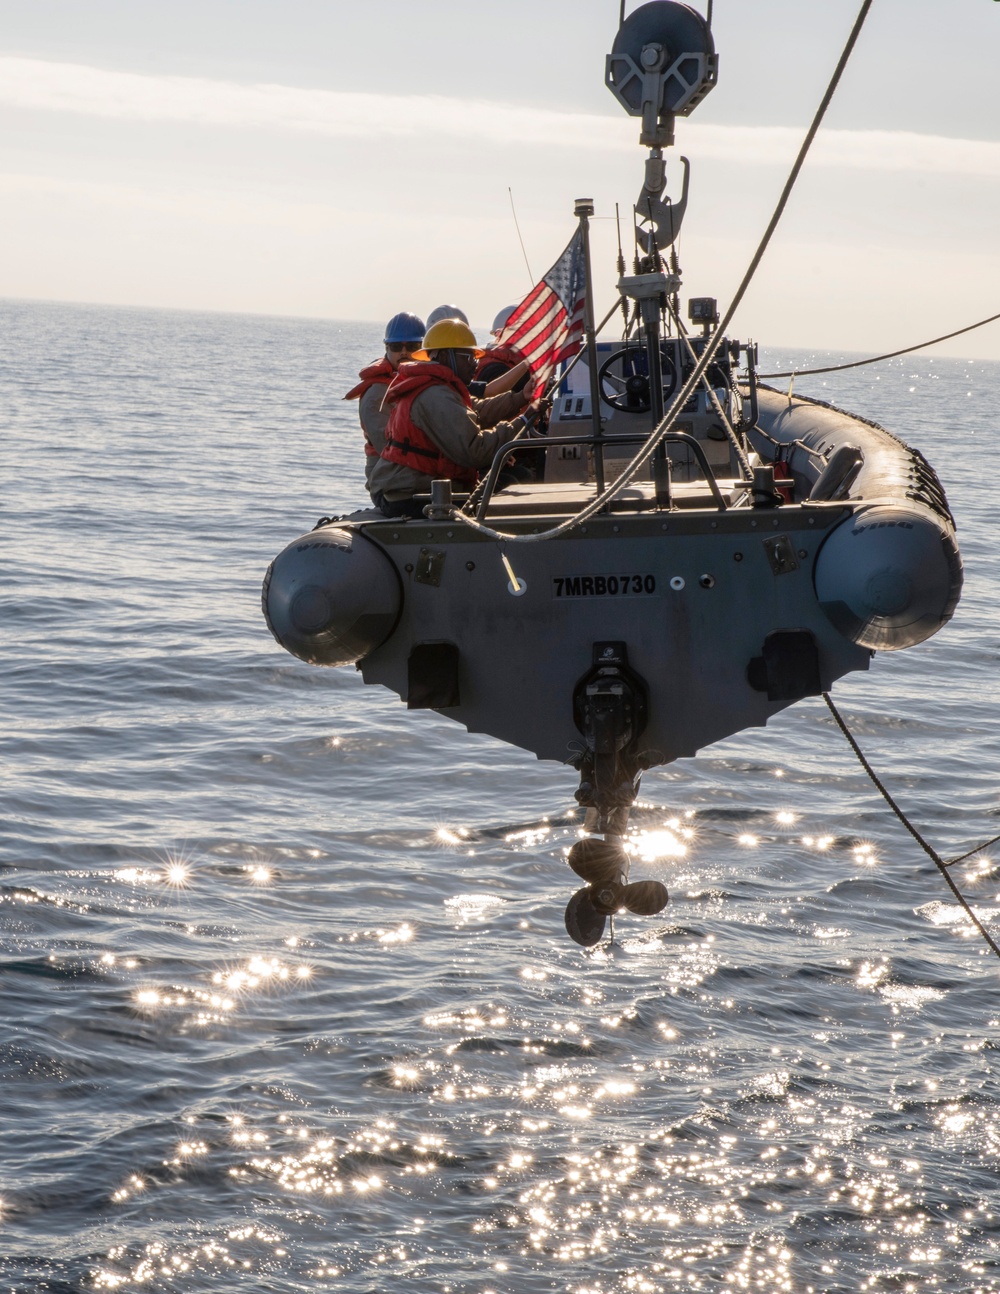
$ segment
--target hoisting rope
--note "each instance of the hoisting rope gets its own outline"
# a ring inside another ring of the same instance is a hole
[[[975,330],[1000,319],[1000,313],[968,326],[913,346],[854,362],[813,369],[798,369],[782,372],[759,374],[760,378],[766,380],[789,377],[816,375],[842,371],[869,365],[912,353]]]
[[[726,314],[662,420],[613,484],[572,517],[548,530],[529,534],[511,534],[495,530],[467,516],[456,513],[454,519],[485,536],[504,543],[530,544],[547,541],[573,530],[601,511],[631,484],[663,439],[671,430],[677,418],[700,383],[703,375],[714,358],[729,325],[747,291],[785,209],[804,162],[843,74],[874,0],[863,0],[858,16],[817,111],[804,139],[771,218]]]
[[[865,771],[898,819],[932,860],[965,913],[995,955],[1000,959],[1000,946],[996,943],[961,892],[947,869],[977,851],[973,850],[947,864],[906,817],[872,768],[828,693],[823,693],[823,697],[833,717]],[[986,844],[994,843],[999,837]],[[987,847],[981,844],[978,849]]]

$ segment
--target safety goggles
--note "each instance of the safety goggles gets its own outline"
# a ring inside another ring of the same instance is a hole
[[[418,342],[406,342],[402,343],[386,343],[386,351],[393,353],[413,353],[420,349],[422,343]]]

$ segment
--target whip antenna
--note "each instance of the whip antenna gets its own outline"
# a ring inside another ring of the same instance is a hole
[[[621,229],[619,205],[616,201],[615,207],[618,245],[617,268],[620,279],[625,274],[626,268],[621,239]],[[621,299],[621,305],[627,337],[629,323],[629,299],[622,294]]]
[[[534,286],[535,280],[531,270],[517,217],[511,188],[508,185],[508,191],[512,213],[522,253],[531,285]]]

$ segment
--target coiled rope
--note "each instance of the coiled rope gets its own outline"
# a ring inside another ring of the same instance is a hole
[[[1000,959],[1000,948],[977,916],[951,876],[948,869],[996,841],[999,836],[947,864],[908,819],[874,771],[828,693],[823,693],[823,697],[835,721],[856,755],[863,768],[892,811],[906,829],[935,864],[966,915],[995,955]]]
[[[454,519],[483,535],[503,543],[532,544],[550,540],[575,529],[603,510],[634,480],[657,447],[672,428],[677,418],[700,383],[702,376],[714,358],[729,325],[752,281],[786,207],[805,160],[850,58],[874,0],[864,0],[825,93],[804,139],[770,220],[729,308],[694,368],[660,423],[611,487],[572,517],[548,530],[537,533],[515,535],[495,530],[467,516],[456,513]]]
[[[874,364],[921,350],[977,329],[1000,319],[1000,314],[995,314],[986,319],[922,343],[902,349],[854,362],[812,369],[800,369],[757,375],[763,380],[790,377],[816,375],[842,371]]]

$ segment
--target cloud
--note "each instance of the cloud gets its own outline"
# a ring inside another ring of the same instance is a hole
[[[962,139],[898,131],[820,130],[810,152],[807,165],[853,169],[961,175],[994,178],[1000,177],[1000,142]],[[743,161],[755,164],[789,166],[804,138],[804,128],[774,127],[718,126],[692,123],[678,128],[678,134],[690,132],[692,155],[731,162]]]
[[[174,123],[206,127],[305,133],[349,139],[452,138],[493,146],[564,148],[616,153],[636,143],[637,123],[625,116],[572,113],[479,100],[456,100],[441,96],[384,95],[311,89],[272,84],[246,84],[202,78],[109,71],[83,65],[16,57],[0,57],[0,107],[76,114],[121,121]],[[810,155],[810,166],[1000,178],[1000,142],[958,139],[907,132],[830,130],[820,132]],[[787,167],[801,142],[804,128],[713,125],[683,121],[678,125],[678,144],[693,157],[758,166]]]
[[[406,96],[307,89],[273,84],[251,85],[182,76],[150,75],[108,71],[84,65],[0,56],[0,105],[19,109],[64,112],[118,120],[183,123],[206,126],[302,132],[334,137],[387,139],[451,136],[493,144],[585,146],[617,149],[629,135],[628,120],[594,115],[574,115],[483,101],[458,101],[441,96]]]

